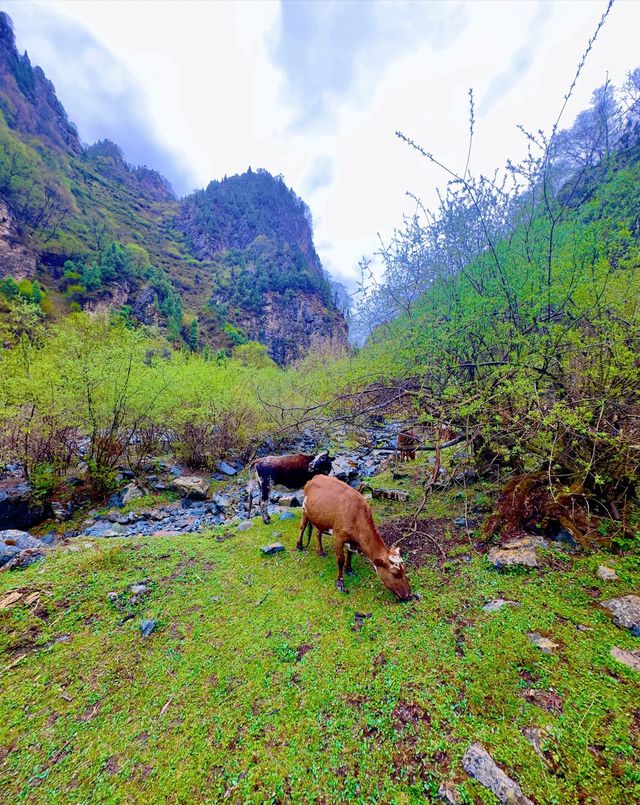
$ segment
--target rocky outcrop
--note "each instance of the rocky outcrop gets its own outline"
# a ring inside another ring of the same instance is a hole
[[[281,365],[287,365],[304,356],[309,349],[331,341],[343,346],[347,340],[347,326],[340,312],[328,309],[325,302],[317,295],[299,291],[283,294],[269,291],[264,294],[264,307],[260,313],[242,313],[237,317],[238,324],[251,340],[259,341],[267,346],[270,355],[275,362]]]
[[[30,487],[27,482],[8,478],[0,482],[0,529],[27,529],[42,521],[49,514],[46,505],[35,498]]]
[[[24,243],[16,230],[15,224],[12,213],[5,201],[0,198],[0,279],[5,276],[10,276],[16,280],[25,279],[34,279],[36,270],[37,256]]]

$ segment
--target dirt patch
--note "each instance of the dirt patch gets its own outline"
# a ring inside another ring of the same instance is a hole
[[[489,548],[483,544],[473,545],[464,530],[457,527],[448,518],[425,518],[415,521],[411,516],[383,523],[379,529],[382,538],[389,547],[397,545],[409,566],[420,567],[428,563],[431,557],[435,557],[440,567],[444,564],[450,551],[460,546],[464,546],[472,553],[485,553]]]
[[[396,705],[392,713],[393,725],[395,731],[400,732],[404,730],[407,725],[411,725],[417,727],[422,724],[429,725],[431,720],[429,714],[419,705],[415,703],[410,703],[400,700]]]
[[[316,647],[312,644],[303,643],[297,648],[296,655],[296,662],[300,662],[307,653]]]
[[[117,774],[120,769],[119,759],[115,755],[108,758],[105,763],[105,769],[109,775],[113,775]]]
[[[93,719],[97,714],[100,708],[101,708],[102,702],[97,702],[87,706],[81,716],[79,716],[78,721],[83,722],[87,722]]]
[[[540,707],[548,713],[553,714],[559,714],[563,712],[563,702],[561,697],[554,691],[547,691],[530,688],[523,691],[523,697],[528,701],[535,704]]]

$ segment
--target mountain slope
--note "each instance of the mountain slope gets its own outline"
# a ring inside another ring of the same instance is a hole
[[[43,71],[17,52],[11,20],[0,12],[0,278],[37,280],[46,292],[48,313],[55,316],[77,307],[92,310],[107,308],[144,323],[157,325],[175,339],[185,338],[192,347],[205,344],[226,349],[249,338],[263,341],[276,361],[284,364],[302,355],[313,342],[328,339],[346,342],[346,326],[332,299],[331,289],[314,248],[307,206],[279,179],[262,170],[226,179],[179,201],[167,180],[151,168],[128,166],[118,145],[105,139],[85,149]]]

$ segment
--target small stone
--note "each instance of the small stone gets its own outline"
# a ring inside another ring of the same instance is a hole
[[[453,783],[449,782],[443,782],[438,789],[438,797],[443,801],[451,805],[460,805],[462,801]]]
[[[607,610],[613,616],[613,623],[620,628],[629,629],[634,636],[640,637],[640,597],[633,595],[627,595],[621,597],[608,600],[601,602],[600,606]]]
[[[298,507],[302,505],[302,498],[297,495],[283,495],[278,499],[278,504],[283,507]]]
[[[558,644],[543,636],[537,633],[527,633],[527,636],[531,643],[541,649],[546,654],[552,653],[553,649],[560,648]]]
[[[227,509],[231,504],[230,499],[225,495],[219,493],[214,495],[213,502],[221,509]]]
[[[148,588],[147,584],[143,583],[137,583],[139,584],[134,584],[130,586],[130,591],[135,595],[141,595],[147,592]]]
[[[280,513],[279,518],[280,520],[284,520],[291,519],[295,518],[295,514],[289,511],[284,511]]]
[[[237,474],[237,470],[225,461],[222,461],[218,466],[219,471],[229,476],[233,476]]]
[[[140,623],[141,636],[144,638],[148,637],[156,628],[157,624],[156,620],[150,619],[145,619]]]
[[[112,604],[116,602],[118,599],[118,593],[114,591],[112,591],[107,593],[107,598]]]
[[[619,580],[615,570],[603,565],[599,565],[596,574],[598,579],[605,581],[614,581]]]
[[[492,791],[503,805],[534,805],[523,793],[519,785],[502,771],[481,744],[475,743],[470,746],[465,753],[462,762],[463,767],[468,775],[476,779],[487,788]]]
[[[253,521],[251,520],[246,520],[242,522],[237,526],[237,531],[241,532],[242,531],[246,531],[252,528],[253,526]]]
[[[409,493],[403,490],[379,488],[371,490],[373,499],[385,499],[403,502],[409,501]]]
[[[638,650],[627,651],[613,646],[610,651],[611,656],[619,662],[624,664],[635,671],[640,672],[640,651]]]
[[[260,549],[263,554],[268,555],[274,554],[280,552],[285,551],[285,546],[281,543],[275,542],[268,545],[264,546]]]
[[[482,609],[486,612],[494,612],[499,611],[502,607],[507,606],[518,606],[517,602],[512,601],[499,598],[490,601],[483,605]]]

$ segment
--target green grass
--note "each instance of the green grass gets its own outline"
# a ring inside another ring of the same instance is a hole
[[[610,647],[637,648],[638,640],[616,628],[595,606],[595,600],[639,589],[640,561],[633,557],[607,557],[621,579],[611,586],[596,581],[597,555],[567,560],[566,569],[498,574],[478,555],[469,562],[453,555],[441,571],[434,563],[408,572],[421,601],[397,605],[362,558],[355,558],[356,577],[348,580],[349,596],[334,590],[335,559],[294,551],[298,520],[275,521],[238,534],[224,530],[175,538],[78,541],[24,571],[0,574],[0,593],[19,587],[42,591],[40,605],[0,611],[0,800],[19,803],[229,802],[423,802],[432,800],[444,779],[455,782],[464,802],[496,802],[492,795],[465,775],[460,760],[469,744],[478,740],[537,803],[628,803],[640,800],[640,676],[610,658]],[[522,696],[528,688],[556,691],[563,703],[563,713],[548,713]],[[562,646],[547,656],[527,641],[527,631],[544,632]],[[533,725],[545,729],[544,762],[521,733]],[[149,578],[150,594],[139,604],[127,605],[129,584]],[[486,614],[480,607],[498,595],[521,604]],[[258,547],[277,538],[285,543],[287,552],[264,558]],[[159,624],[148,639],[140,638],[140,620],[151,617]],[[123,595],[121,611],[106,598],[111,590]],[[354,631],[354,613],[371,614]]]

